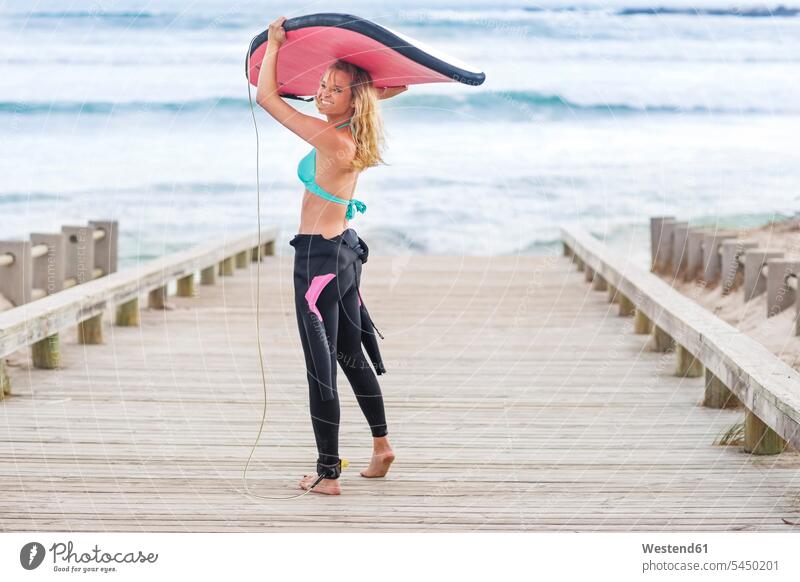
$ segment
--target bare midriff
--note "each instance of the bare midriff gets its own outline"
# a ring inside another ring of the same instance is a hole
[[[348,222],[346,218],[347,206],[324,199],[304,189],[301,211],[301,217],[298,234],[320,234],[326,238],[332,238],[342,233],[347,227]],[[331,184],[332,172],[324,170],[325,164],[318,159],[317,172],[318,183],[329,192],[343,199],[351,199],[355,188],[356,176],[350,177],[355,172],[347,172],[337,168],[335,172],[340,176],[340,188],[327,189],[326,184]],[[349,185],[353,185],[349,195],[343,194]]]

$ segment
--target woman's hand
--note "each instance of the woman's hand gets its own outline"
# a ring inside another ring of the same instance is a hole
[[[270,111],[269,102],[281,102],[278,91],[277,74],[277,66],[278,52],[281,46],[286,39],[286,33],[283,27],[283,23],[286,19],[286,17],[281,16],[269,25],[268,32],[268,41],[259,72],[256,100],[259,105]]]
[[[377,90],[378,98],[381,99],[387,99],[391,97],[395,96],[407,90],[408,90],[408,86],[397,86],[395,87],[385,87]]]
[[[270,24],[268,30],[268,40],[270,44],[281,45],[286,39],[286,33],[283,27],[286,17],[281,16]]]

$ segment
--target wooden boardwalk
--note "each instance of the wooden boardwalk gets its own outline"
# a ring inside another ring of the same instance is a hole
[[[566,257],[372,257],[365,266],[362,292],[379,329],[388,374],[379,377],[385,396],[390,437],[398,457],[387,479],[367,480],[357,474],[369,459],[371,436],[342,372],[338,379],[343,401],[340,453],[353,463],[342,475],[342,497],[311,494],[294,501],[270,501],[248,497],[242,486],[242,471],[261,420],[262,392],[255,340],[254,307],[255,263],[198,290],[196,298],[170,297],[171,311],[143,309],[140,328],[113,327],[107,314],[105,346],[77,345],[74,331],[62,334],[63,370],[32,369],[23,351],[10,360],[13,394],[0,403],[3,429],[0,435],[0,530],[5,531],[202,531],[551,530],[555,531],[652,530],[799,530],[781,521],[800,519],[800,453],[753,457],[735,447],[712,444],[743,412],[702,408],[703,379],[674,377],[674,355],[646,351],[647,336],[632,334],[633,318],[620,318],[604,292],[594,291]],[[278,255],[262,262],[262,334],[268,382],[268,423],[247,475],[250,490],[274,496],[294,494],[299,476],[313,471],[316,454],[307,405],[307,387],[292,300],[291,255]]]

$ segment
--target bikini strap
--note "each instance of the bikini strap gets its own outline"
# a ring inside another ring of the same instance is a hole
[[[353,198],[349,200],[346,212],[346,219],[349,220],[353,218],[357,212],[365,213],[367,207],[365,203],[359,200]]]
[[[344,122],[344,123],[334,127],[336,128],[334,129],[338,129],[345,126],[350,124],[350,120],[346,121],[348,122]]]

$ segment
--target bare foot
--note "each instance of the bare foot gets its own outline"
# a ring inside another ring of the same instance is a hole
[[[311,492],[333,495],[341,495],[341,487],[338,479],[323,479],[320,483],[313,488]],[[316,474],[307,474],[300,480],[299,485],[301,489],[307,490],[311,487],[318,477]]]
[[[391,464],[395,459],[395,453],[391,450],[380,452],[373,452],[370,464],[366,469],[361,471],[360,475],[364,477],[371,478],[384,477],[388,471]]]

